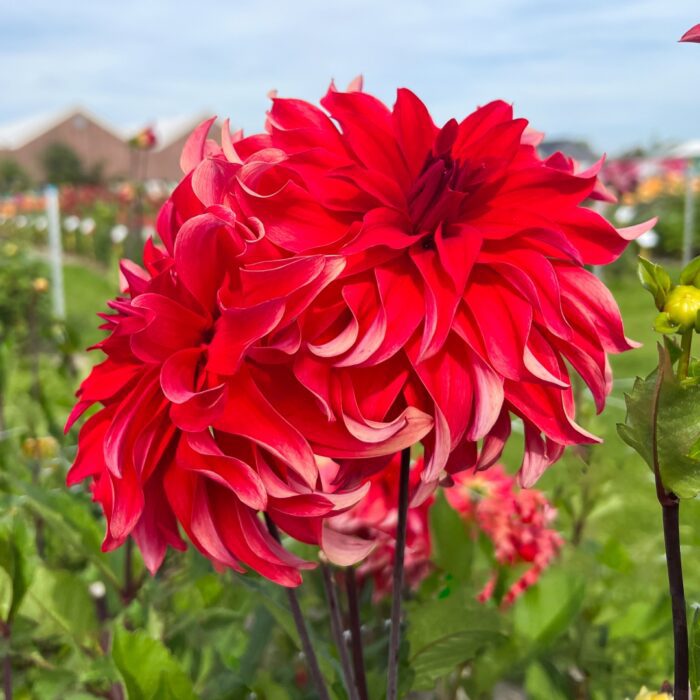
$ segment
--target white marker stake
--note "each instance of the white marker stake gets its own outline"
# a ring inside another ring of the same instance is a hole
[[[58,190],[54,185],[48,185],[45,189],[45,204],[47,217],[52,288],[53,311],[56,318],[61,320],[65,318],[65,302],[62,263],[62,248],[59,205]]]
[[[694,183],[695,168],[692,159],[688,159],[686,171],[686,185],[682,254],[682,264],[684,267],[689,263],[692,256],[694,231],[694,221],[695,217],[694,206],[695,202]]]

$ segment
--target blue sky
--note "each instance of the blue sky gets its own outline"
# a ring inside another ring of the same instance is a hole
[[[300,0],[230,1],[98,0],[91,2],[27,0],[5,4],[0,31],[0,123],[79,104],[122,126],[149,122],[153,118],[204,112],[227,116],[250,131],[261,127],[269,89],[277,88],[281,95],[318,99],[332,76],[342,86],[358,73],[364,74],[366,89],[391,102],[396,87],[409,86],[426,102],[437,121],[463,116],[477,105],[499,97],[514,103],[518,114],[552,137],[570,136],[587,138],[599,150],[613,153],[631,145],[659,139],[681,140],[700,136],[700,45],[678,45],[679,35],[700,20],[698,0],[453,0],[447,2],[420,0]]]

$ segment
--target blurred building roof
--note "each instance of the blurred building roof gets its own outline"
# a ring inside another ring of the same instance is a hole
[[[146,126],[150,126],[156,134],[156,146],[146,159],[143,177],[175,181],[180,178],[179,158],[186,139],[196,126],[206,119],[208,115],[182,115],[159,118],[148,124],[143,123],[127,128],[114,127],[82,107],[74,107],[62,111],[37,115],[0,125],[0,157],[14,159],[30,173],[31,177],[40,181],[43,175],[42,156],[48,146],[55,142],[70,146],[76,152],[87,167],[102,167],[106,177],[128,177],[131,168],[128,141]]]
[[[105,122],[89,111],[78,106],[66,109],[27,117],[0,125],[0,150],[15,150],[40,137],[57,126],[75,117],[81,118],[92,121],[106,131],[113,133],[117,135],[116,131]]]

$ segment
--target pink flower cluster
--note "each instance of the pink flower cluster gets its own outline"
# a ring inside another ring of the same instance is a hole
[[[502,600],[504,606],[512,604],[517,597],[534,584],[556,556],[563,545],[563,538],[550,526],[556,515],[556,511],[540,491],[518,488],[514,479],[508,475],[499,464],[484,472],[464,472],[454,477],[455,485],[445,491],[447,500],[466,522],[485,534],[493,542],[495,559],[498,567],[478,597],[484,602],[492,597],[502,567],[526,566],[526,570],[509,588]]]

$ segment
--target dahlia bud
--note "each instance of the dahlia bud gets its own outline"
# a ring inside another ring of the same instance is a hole
[[[663,312],[668,315],[668,319],[673,325],[677,326],[679,331],[686,331],[696,326],[700,309],[700,289],[694,286],[686,285],[678,285],[669,294],[664,305]]]
[[[666,300],[671,288],[671,281],[670,277],[664,268],[659,265],[655,264],[644,258],[639,258],[638,274],[642,284],[654,297],[655,304],[660,311],[663,310]]]

